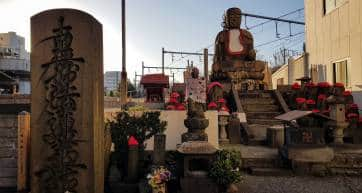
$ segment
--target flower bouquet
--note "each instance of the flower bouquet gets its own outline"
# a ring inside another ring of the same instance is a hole
[[[153,193],[165,193],[166,191],[166,182],[168,182],[170,180],[171,176],[171,172],[165,168],[161,166],[161,167],[154,169],[152,173],[147,176],[148,180],[148,184],[152,187],[153,191]]]

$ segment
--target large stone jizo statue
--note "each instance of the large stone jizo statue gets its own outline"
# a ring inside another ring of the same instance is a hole
[[[212,70],[211,81],[218,81],[224,83],[233,83],[237,90],[256,90],[263,89],[263,85],[262,81],[264,78],[263,72],[266,66],[266,63],[261,61],[256,61],[256,52],[254,49],[252,33],[240,27],[242,19],[241,18],[241,9],[233,7],[227,10],[224,20],[223,30],[217,34],[215,42],[215,53],[213,61]]]

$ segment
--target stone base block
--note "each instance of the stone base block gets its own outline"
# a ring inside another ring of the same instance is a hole
[[[267,144],[271,147],[275,148],[279,148],[283,146],[284,144],[284,127],[281,125],[278,125],[274,126],[267,128],[267,135],[266,140],[267,138]]]
[[[333,160],[334,156],[334,152],[332,148],[328,147],[321,147],[304,146],[300,147],[287,147],[286,152],[287,158],[292,161],[302,162],[311,163],[327,163]]]
[[[180,180],[182,192],[185,193],[218,193],[218,186],[210,179],[206,177],[186,177],[188,178],[183,178]]]

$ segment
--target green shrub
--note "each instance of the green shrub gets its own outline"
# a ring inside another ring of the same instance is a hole
[[[209,177],[211,177],[217,184],[221,186],[226,187],[231,184],[239,182],[241,179],[241,173],[239,169],[241,163],[240,154],[239,152],[233,151],[221,150],[216,153],[216,157],[212,164],[210,169],[209,172]]]
[[[139,117],[134,115],[132,116],[128,113],[124,111],[117,113],[115,120],[107,122],[107,126],[111,129],[111,133],[112,141],[115,145],[115,151],[123,151],[127,149],[129,144],[127,144],[129,136],[133,136],[139,141],[140,147],[144,148],[143,145],[146,140],[150,138],[157,133],[162,133],[166,128],[167,123],[165,121],[161,121],[159,117],[161,112],[157,111],[149,112],[145,112]]]

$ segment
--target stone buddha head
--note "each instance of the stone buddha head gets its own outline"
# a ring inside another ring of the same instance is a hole
[[[225,28],[230,29],[240,29],[241,22],[242,20],[241,15],[242,13],[240,9],[236,7],[232,7],[234,8],[229,8],[226,12],[226,14],[224,18]]]

